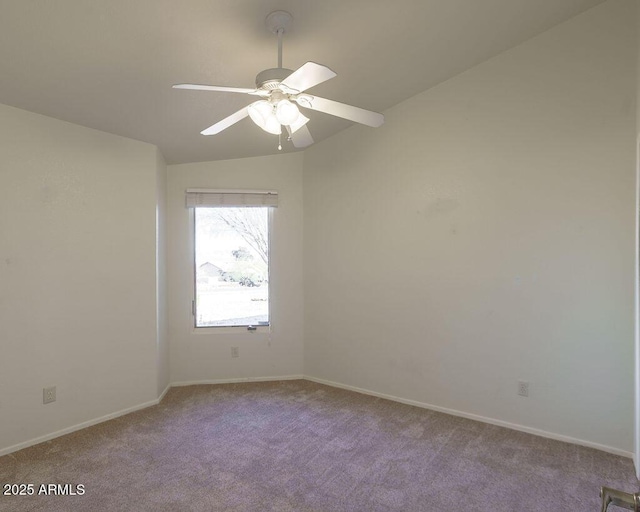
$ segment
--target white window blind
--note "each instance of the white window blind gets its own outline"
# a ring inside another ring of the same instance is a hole
[[[199,189],[187,189],[186,194],[186,205],[188,208],[203,207],[218,207],[222,206],[231,207],[278,207],[278,193],[274,191],[244,190],[221,190]]]

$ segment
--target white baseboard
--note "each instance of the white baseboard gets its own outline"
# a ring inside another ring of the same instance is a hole
[[[164,398],[168,391],[171,389],[172,385],[173,384],[169,383],[161,394],[157,400],[157,403],[160,403]]]
[[[97,418],[90,420],[35,438],[10,446],[6,448],[0,449],[0,456],[6,455],[53,439],[112,419],[158,404],[162,401],[168,391],[173,387],[206,384],[214,384],[273,381],[290,380],[299,380],[305,377],[302,375],[284,375],[286,376],[256,377],[208,380],[170,383],[161,394],[158,399],[150,401],[134,406]]]
[[[286,376],[253,377],[222,379],[206,380],[188,381],[180,381],[172,383],[170,387],[178,387],[196,385],[205,385],[220,384],[237,383],[260,382],[265,382],[289,380],[301,380],[305,378],[303,375],[284,375]]]
[[[481,422],[515,430],[551,439],[596,449],[609,453],[633,459],[633,453],[631,452],[608,446],[530,427],[456,410],[394,396],[365,389],[310,376],[305,376],[304,379],[329,386],[347,390],[394,401],[405,404],[436,411]]]
[[[255,377],[174,382],[167,386],[158,399],[134,406],[57,431],[0,450],[0,457],[17,451],[121,416],[152,406],[159,404],[171,388],[194,385],[202,385],[255,382],[265,382],[303,379],[337,388],[348,390],[397,402],[440,412],[532,434],[543,437],[596,449],[609,453],[629,458],[634,459],[634,453],[620,449],[546,431],[491,418],[399,397],[306,375],[283,375],[285,376]]]
[[[112,413],[74,425],[57,431],[52,433],[28,440],[0,450],[0,456],[6,455],[31,446],[42,443],[61,436],[92,426],[121,416],[152,406],[157,405],[161,399],[156,399]]]
[[[203,380],[184,382],[174,382],[169,384],[157,399],[109,414],[68,427],[58,431],[31,439],[0,450],[0,457],[56,438],[84,428],[90,427],[139,410],[159,404],[172,387],[185,386],[191,386],[199,384],[228,384],[244,382],[266,382],[284,380],[299,380],[305,377],[302,375],[279,375],[281,376],[263,377],[247,377],[236,379],[225,379]]]

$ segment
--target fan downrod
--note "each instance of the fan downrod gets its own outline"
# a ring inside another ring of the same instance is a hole
[[[270,13],[265,20],[265,24],[268,30],[278,36],[278,67],[264,70],[259,73],[256,77],[256,88],[262,90],[277,90],[280,83],[288,77],[293,71],[293,70],[282,67],[282,36],[290,29],[293,18],[289,12],[281,10],[277,10]]]

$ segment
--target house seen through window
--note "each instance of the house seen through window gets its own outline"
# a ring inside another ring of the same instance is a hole
[[[219,327],[260,326],[269,325],[269,207],[243,206],[199,206],[194,208],[195,256],[195,285],[194,316],[196,327]]]

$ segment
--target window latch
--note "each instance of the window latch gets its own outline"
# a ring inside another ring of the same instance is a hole
[[[257,329],[257,327],[255,326],[249,325],[247,328],[248,331],[256,331]]]

